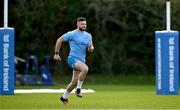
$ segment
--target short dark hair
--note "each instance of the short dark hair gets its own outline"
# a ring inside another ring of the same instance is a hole
[[[77,22],[82,21],[86,21],[86,18],[82,17],[78,17],[80,18],[77,18]]]

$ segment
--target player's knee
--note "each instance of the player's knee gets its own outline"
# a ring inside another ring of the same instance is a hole
[[[87,73],[89,69],[88,66],[86,66],[81,70],[85,73]]]

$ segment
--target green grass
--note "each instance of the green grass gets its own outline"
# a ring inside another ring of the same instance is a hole
[[[88,73],[88,74],[85,80],[85,83],[89,85],[96,84],[94,85],[99,84],[106,84],[111,85],[111,84],[115,85],[113,84],[120,85],[118,84],[125,85],[155,85],[155,79],[154,75],[149,74],[145,74],[137,75],[138,74],[130,75],[123,75],[119,74],[115,75],[110,75],[109,73],[105,74],[105,73],[103,74],[99,74],[101,73],[94,74]],[[71,79],[71,74],[67,75],[58,75],[55,77],[54,78],[57,84],[68,84]]]
[[[147,85],[94,85],[84,85],[85,90],[86,89],[90,88],[95,90],[97,92],[95,93],[83,94],[83,98],[82,99],[75,96],[75,94],[71,94],[69,97],[69,104],[65,107],[59,100],[59,96],[62,94],[16,94],[12,96],[0,96],[0,109],[180,109],[180,96],[178,95],[161,95],[157,96],[155,93],[155,86]],[[61,86],[43,87],[39,86],[33,87],[28,87],[31,88],[62,88],[66,87],[63,85],[59,85]],[[27,88],[25,87],[16,87],[19,88]]]

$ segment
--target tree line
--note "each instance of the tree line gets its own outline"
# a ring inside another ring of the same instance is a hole
[[[92,33],[95,50],[92,54],[87,53],[87,63],[90,68],[90,73],[102,73],[114,75],[117,74],[154,74],[155,64],[154,32],[157,30],[165,30],[165,0],[77,0],[79,1],[73,0],[14,0],[10,5],[9,12],[9,16],[10,26],[15,28],[16,32],[15,39],[15,55],[26,59],[28,55],[33,54],[37,55],[41,63],[45,54],[47,54],[53,57],[55,43],[58,37],[67,32],[76,28],[76,18],[83,15],[87,20],[87,31]],[[67,66],[66,59],[68,55],[69,49],[68,43],[64,43],[60,52],[62,59],[62,63],[53,62],[53,67],[54,73],[59,73],[66,74],[70,72]],[[172,28],[176,30],[180,30],[180,3],[178,0],[174,0],[172,3],[173,8],[172,13]]]

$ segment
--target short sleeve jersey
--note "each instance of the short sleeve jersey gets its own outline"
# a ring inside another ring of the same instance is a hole
[[[86,59],[86,53],[89,42],[92,41],[92,37],[91,34],[85,31],[83,32],[81,32],[76,29],[77,30],[70,31],[64,34],[63,37],[64,41],[68,41],[70,46],[70,50],[69,57],[73,56],[84,62],[86,62],[85,57]]]

